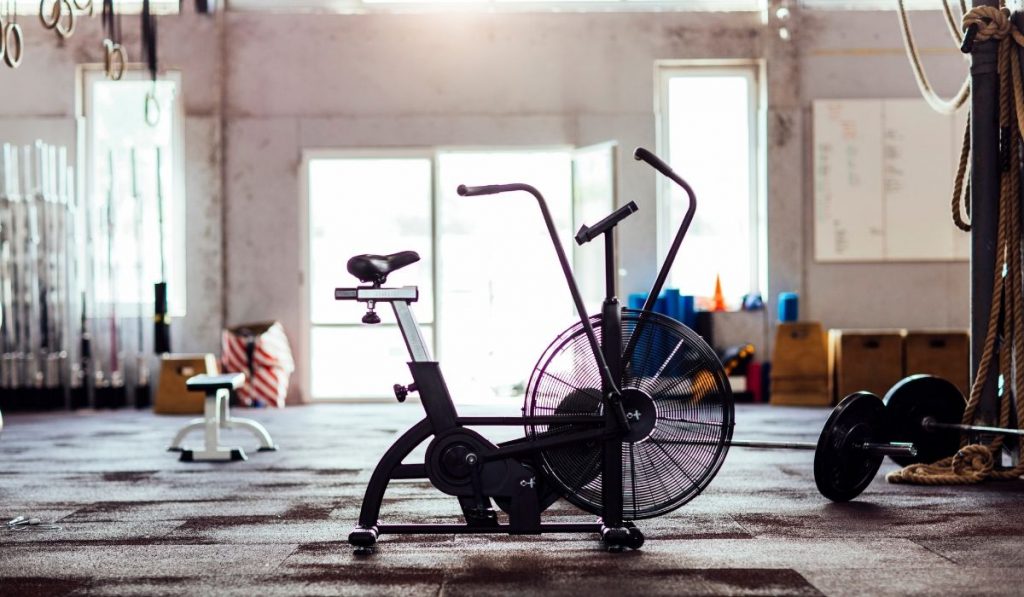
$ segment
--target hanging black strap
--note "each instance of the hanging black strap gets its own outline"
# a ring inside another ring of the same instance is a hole
[[[142,9],[142,49],[145,57],[148,70],[152,81],[156,82],[158,70],[157,47],[157,25],[156,18],[151,11],[150,0],[143,0]]]
[[[116,9],[115,4],[115,0],[103,0],[103,5],[101,17],[103,29],[106,37],[116,44],[120,44],[121,38],[121,30],[120,15]]]

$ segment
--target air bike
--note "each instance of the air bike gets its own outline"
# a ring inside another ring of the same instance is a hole
[[[521,417],[463,417],[457,412],[437,362],[433,361],[409,305],[419,299],[417,287],[383,288],[389,274],[420,259],[410,250],[390,255],[360,255],[348,260],[347,270],[367,286],[335,289],[335,299],[366,303],[365,323],[379,323],[376,305],[390,303],[410,355],[411,385],[394,387],[400,403],[409,393],[418,392],[426,417],[400,436],[382,457],[369,480],[357,524],[348,538],[358,553],[371,553],[381,534],[594,533],[610,552],[641,548],[645,537],[634,521],[670,513],[700,493],[718,472],[733,441],[734,409],[729,381],[716,354],[701,337],[678,321],[652,312],[694,215],[697,201],[690,186],[655,155],[639,147],[634,154],[682,187],[689,199],[688,209],[641,311],[623,308],[616,297],[614,229],[638,208],[632,201],[594,225],[582,227],[575,238],[579,245],[604,237],[606,292],[600,315],[588,315],[543,195],[529,184],[512,184],[457,188],[462,197],[522,191],[536,198],[580,320],[559,335],[544,352],[530,376]],[[823,471],[835,499],[848,499],[860,493],[878,469],[883,454],[913,448],[878,443],[885,430],[872,401],[862,396],[851,409],[847,400],[834,411],[816,447],[815,475],[824,454]],[[378,520],[385,493],[391,479],[428,479],[436,489],[458,499],[464,519],[463,524],[383,524]],[[542,513],[561,497],[598,519],[589,523],[542,522]],[[475,428],[524,426],[525,437],[493,444]],[[403,463],[406,457],[425,442],[427,446],[423,463]],[[745,443],[749,447],[800,448],[798,444]],[[504,522],[495,508],[505,512]]]

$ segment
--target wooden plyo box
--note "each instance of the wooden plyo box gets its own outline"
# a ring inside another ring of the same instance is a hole
[[[156,414],[203,414],[205,396],[200,392],[191,392],[186,389],[186,380],[198,374],[218,374],[219,370],[216,357],[212,354],[180,354],[178,355],[164,355],[161,360],[159,381],[153,407]]]
[[[882,398],[892,386],[904,377],[904,330],[844,330],[832,329],[829,334],[829,343],[832,390],[833,397],[837,402],[853,392],[868,391]]]
[[[905,375],[928,374],[941,377],[955,384],[966,397],[970,384],[969,376],[970,342],[969,334],[965,331],[908,331],[905,340]]]
[[[816,322],[787,322],[779,324],[776,333],[774,356],[771,372],[770,403],[778,405],[825,406],[831,404],[828,380],[828,360],[827,337],[821,324]]]

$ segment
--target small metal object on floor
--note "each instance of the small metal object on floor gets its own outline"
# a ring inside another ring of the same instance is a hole
[[[36,531],[41,531],[60,530],[63,528],[50,522],[45,522],[38,518],[22,516],[18,516],[5,523],[6,529],[10,532],[17,532],[29,530]]]

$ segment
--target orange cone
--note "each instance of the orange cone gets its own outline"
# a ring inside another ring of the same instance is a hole
[[[713,300],[713,311],[726,311],[726,306],[721,284],[720,275],[716,275],[716,279],[715,290]]]

